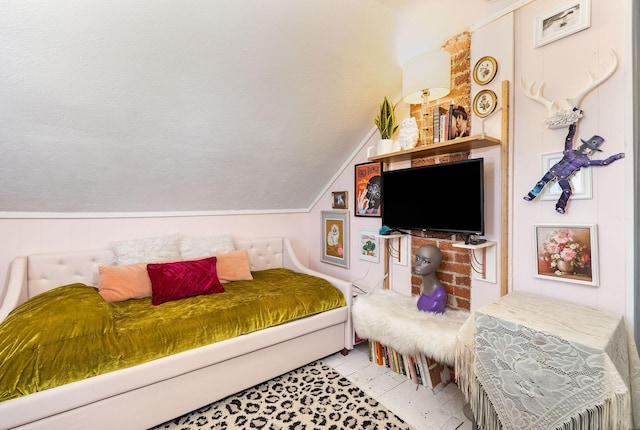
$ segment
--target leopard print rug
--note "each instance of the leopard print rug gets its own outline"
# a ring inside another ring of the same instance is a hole
[[[204,429],[219,430],[252,429],[275,430],[383,430],[413,430],[410,426],[330,367],[319,360],[283,375],[153,428],[152,430],[168,429],[183,430]]]

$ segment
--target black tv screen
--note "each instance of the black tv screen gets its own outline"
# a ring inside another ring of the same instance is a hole
[[[409,230],[420,230],[457,233],[472,235],[484,235],[484,159],[479,158],[405,169],[386,171],[382,173],[383,202],[382,207],[382,224],[392,229]]]

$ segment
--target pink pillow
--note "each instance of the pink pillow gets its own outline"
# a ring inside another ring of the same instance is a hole
[[[206,294],[220,293],[225,291],[217,276],[216,265],[216,256],[203,259],[190,261],[185,261],[166,263],[153,263],[147,264],[147,271],[151,280],[152,294],[152,305],[158,305],[170,301],[177,300],[183,298]]]
[[[152,292],[151,283],[147,272],[146,263],[135,264],[122,266],[99,266],[99,294],[108,302],[115,302],[138,298],[150,297]]]
[[[248,254],[247,250],[240,250],[216,256],[218,257],[216,266],[218,277],[222,283],[226,283],[232,281],[249,280],[253,280],[252,274],[250,268]]]

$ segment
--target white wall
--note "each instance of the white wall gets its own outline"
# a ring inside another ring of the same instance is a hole
[[[625,203],[626,189],[625,174],[633,168],[631,158],[627,158],[605,167],[590,167],[593,178],[593,198],[589,200],[575,200],[571,202],[565,215],[555,213],[555,201],[540,201],[526,202],[522,198],[541,176],[540,154],[562,151],[567,129],[549,130],[542,124],[547,110],[524,96],[518,84],[512,111],[514,117],[512,207],[512,289],[537,293],[619,313],[625,313],[628,300],[626,282],[628,273],[632,268],[626,266],[625,238],[635,232],[626,229],[626,219],[631,216]],[[625,115],[625,92],[630,90],[626,88],[624,70],[626,61],[625,38],[630,37],[630,30],[625,28],[624,11],[626,7],[624,1],[591,0],[591,28],[538,48],[533,47],[533,23],[535,17],[565,4],[565,0],[546,0],[531,3],[515,12],[515,80],[519,82],[521,76],[538,84],[545,83],[544,95],[561,103],[567,98],[575,96],[589,81],[586,73],[590,71],[597,76],[602,72],[601,62],[610,62],[610,50],[615,50],[621,62],[618,70],[610,79],[585,97],[580,107],[584,112],[584,118],[579,122],[577,138],[587,139],[596,133],[605,138],[601,153],[591,158],[600,159],[625,150]],[[600,286],[596,287],[546,280],[534,277],[533,264],[535,257],[532,241],[532,226],[536,223],[595,223],[598,228]]]

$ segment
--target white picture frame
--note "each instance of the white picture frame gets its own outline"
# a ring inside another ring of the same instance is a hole
[[[534,47],[537,48],[558,40],[567,36],[589,28],[591,24],[590,19],[591,5],[590,0],[574,0],[546,13],[536,16],[534,21]]]
[[[571,199],[592,199],[592,176],[590,168],[581,168],[570,177],[569,181],[571,185],[572,191]],[[563,152],[556,152],[552,153],[546,153],[541,155],[541,177],[554,165],[561,160],[563,156]],[[561,197],[562,190],[556,181],[550,181],[540,194],[540,200],[557,200]]]
[[[375,263],[379,263],[380,259],[380,240],[377,232],[368,230],[361,230],[359,237],[359,244],[358,253],[361,260],[367,261]]]
[[[598,258],[597,224],[533,224],[534,262],[534,277],[562,282],[581,284],[598,287],[599,283]],[[570,260],[574,263],[566,268],[560,266],[559,260]]]

